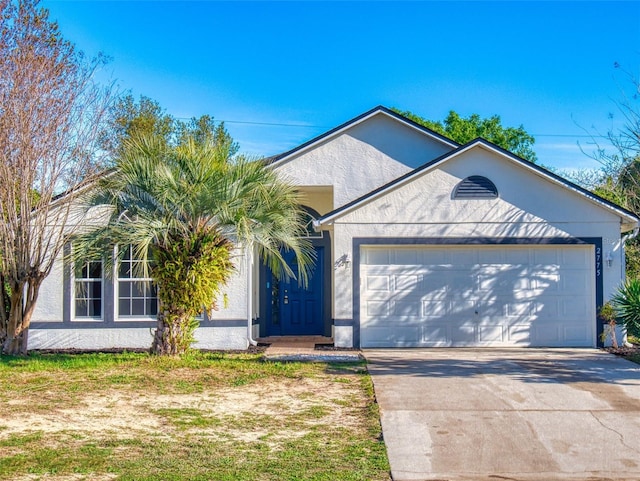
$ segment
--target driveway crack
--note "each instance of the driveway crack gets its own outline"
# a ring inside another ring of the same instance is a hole
[[[626,443],[623,435],[618,431],[608,426],[596,415],[594,411],[589,411],[593,418],[604,428],[618,435],[621,444],[630,450],[637,453],[638,451],[636,446],[632,446]]]

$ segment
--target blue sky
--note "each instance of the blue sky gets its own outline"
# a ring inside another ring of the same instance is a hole
[[[541,163],[562,169],[594,167],[598,164],[580,151],[578,141],[587,152],[593,149],[584,129],[605,132],[622,124],[614,103],[632,85],[613,65],[618,62],[634,75],[640,74],[640,1],[505,2],[365,1],[347,2],[337,1],[231,2],[44,0],[43,4],[59,23],[64,36],[91,56],[101,51],[113,58],[103,75],[115,79],[120,89],[155,99],[171,114],[185,118],[207,114],[224,121],[243,151],[266,156],[285,151],[380,104],[409,111],[433,120],[442,120],[451,109],[466,117],[474,112],[483,116],[500,115],[505,126],[522,126],[536,137],[535,149]]]

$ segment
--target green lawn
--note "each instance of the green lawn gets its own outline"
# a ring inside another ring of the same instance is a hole
[[[0,480],[95,481],[112,480],[389,480],[389,469],[370,378],[363,363],[350,365],[264,362],[260,355],[203,353],[194,352],[180,359],[164,359],[136,353],[57,355],[33,354],[26,358],[0,358]]]

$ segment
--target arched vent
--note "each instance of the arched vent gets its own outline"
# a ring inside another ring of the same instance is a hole
[[[485,177],[481,176],[469,176],[458,184],[454,192],[453,197],[455,199],[489,199],[498,197],[498,192],[496,187],[492,181]]]

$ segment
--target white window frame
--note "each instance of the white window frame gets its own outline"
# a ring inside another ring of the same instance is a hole
[[[104,263],[102,259],[97,260],[87,260],[82,263],[82,270],[87,269],[87,277],[78,277],[76,274],[77,264],[74,264],[71,272],[73,292],[72,301],[72,319],[79,321],[103,321],[106,307],[105,298]],[[90,296],[94,291],[89,288],[88,284],[94,284],[100,282],[100,315],[89,315],[89,311],[90,301],[98,299]],[[91,263],[100,263],[100,277],[88,277],[90,270],[87,266]],[[87,303],[87,316],[77,314],[77,302],[84,299]],[[78,296],[82,291],[78,286],[79,282],[87,285],[84,298],[79,298]]]
[[[115,271],[115,304],[116,320],[123,321],[137,321],[135,320],[148,321],[157,318],[158,306],[157,288],[152,285],[151,278],[132,277],[134,271],[133,266],[135,262],[143,262],[133,257],[133,252],[131,246],[116,246],[116,249],[120,249],[125,248],[129,249],[129,259],[119,260],[114,267]],[[144,314],[121,314],[120,310],[121,300],[128,299],[130,312],[133,312],[133,300],[143,300]],[[120,293],[122,283],[130,283],[130,294],[122,299]],[[155,297],[156,300],[155,313],[151,313],[152,309],[148,313],[147,301]],[[121,269],[123,262],[129,264],[128,271],[131,277],[121,277]],[[134,289],[143,289],[143,297],[133,297]],[[148,294],[153,293],[152,289],[156,289],[155,296]]]

